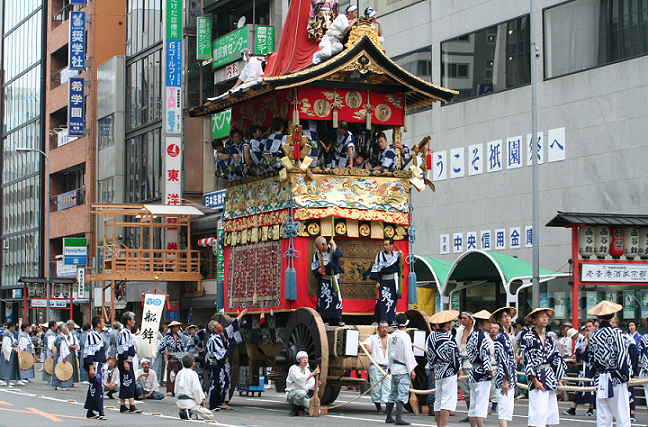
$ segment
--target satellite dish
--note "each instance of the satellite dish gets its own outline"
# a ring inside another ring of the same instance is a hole
[[[245,16],[241,16],[237,22],[237,28],[241,28],[245,25],[246,21],[246,17]]]

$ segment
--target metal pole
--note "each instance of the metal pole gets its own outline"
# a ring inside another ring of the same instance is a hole
[[[530,66],[531,94],[532,138],[532,208],[533,212],[532,227],[533,261],[532,296],[533,307],[536,308],[540,306],[539,259],[539,191],[538,162],[537,129],[537,93],[536,62],[539,57],[538,49],[536,43],[535,14],[535,4],[534,0],[530,0],[530,54],[531,68]]]

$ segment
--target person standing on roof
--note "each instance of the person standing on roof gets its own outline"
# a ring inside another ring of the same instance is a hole
[[[313,56],[313,64],[318,64],[329,59],[343,50],[343,40],[350,29],[357,21],[357,6],[351,5],[346,10],[346,15],[340,14],[326,32],[319,44],[320,51],[315,53]]]

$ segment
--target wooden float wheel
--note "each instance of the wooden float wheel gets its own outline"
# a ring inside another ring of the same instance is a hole
[[[426,332],[426,339],[431,332],[431,327],[429,322],[429,318],[426,312],[422,310],[410,310],[405,313],[410,321],[407,328],[415,328]],[[425,368],[427,364],[427,357],[425,355],[416,357],[418,364],[415,369],[416,377],[412,383],[412,388],[419,390],[428,390],[428,378]],[[427,395],[417,394],[419,402],[419,407],[427,406]],[[410,412],[414,412],[409,402],[405,405],[405,409]]]
[[[302,307],[293,312],[288,320],[285,330],[283,344],[286,352],[287,362],[282,375],[284,383],[290,368],[296,361],[296,356],[299,351],[306,351],[309,356],[309,365],[312,371],[319,365],[321,374],[320,375],[321,385],[319,388],[318,394],[323,405],[327,404],[324,398],[325,394],[328,399],[333,398],[334,401],[339,391],[339,386],[336,393],[334,387],[327,387],[327,382],[329,358],[329,348],[325,325],[319,313],[312,308]]]
[[[230,396],[233,396],[238,385],[240,370],[239,350],[238,345],[229,349],[229,360],[231,368],[230,379]],[[220,323],[225,328],[229,326],[233,321],[231,317],[224,313],[217,313],[212,316],[210,320],[214,320]],[[205,336],[204,347],[205,348],[210,334],[208,330]],[[212,373],[208,369],[207,372]]]

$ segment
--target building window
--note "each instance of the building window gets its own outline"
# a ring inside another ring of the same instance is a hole
[[[441,85],[460,92],[455,101],[468,99],[525,85],[530,83],[530,39],[529,16],[527,15],[472,33],[441,43],[442,56]]]
[[[162,162],[163,156],[161,150],[161,139],[160,135],[161,129],[159,128],[140,134],[126,140],[126,157],[127,161],[126,168],[127,185],[126,186],[126,203],[132,203],[149,201],[160,197],[160,188],[162,177]]]
[[[427,47],[398,56],[393,59],[397,64],[407,71],[426,81],[432,82],[432,64],[431,57],[432,59],[431,46],[427,46]],[[431,105],[423,107],[413,110],[408,110],[406,114],[409,114],[430,109]]]
[[[99,120],[99,134],[98,149],[100,150],[109,147],[114,146],[114,114],[112,114]]]
[[[114,203],[115,198],[114,183],[114,177],[108,177],[110,178],[103,179],[98,181],[98,193],[99,203]]]
[[[552,78],[648,54],[648,0],[576,0],[571,2],[544,10],[545,79]]]
[[[140,127],[161,119],[162,115],[162,96],[161,92],[162,84],[161,50],[157,50],[150,54],[128,64],[127,69],[127,125],[128,130],[136,129]]]

